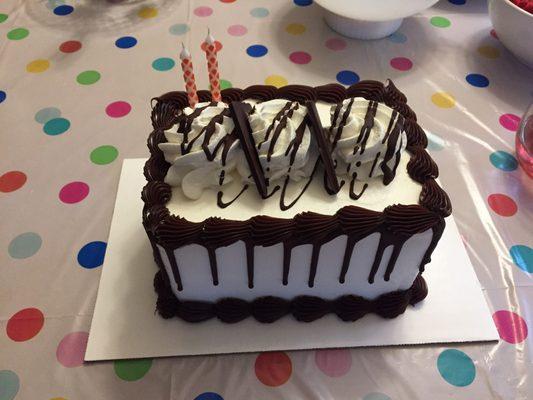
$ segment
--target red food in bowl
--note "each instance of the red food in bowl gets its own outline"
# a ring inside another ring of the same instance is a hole
[[[512,3],[531,14],[533,14],[533,0],[511,0]]]

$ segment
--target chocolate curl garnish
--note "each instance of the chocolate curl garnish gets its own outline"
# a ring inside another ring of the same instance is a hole
[[[241,143],[241,146],[248,164],[257,189],[262,198],[266,198],[268,194],[267,191],[267,185],[264,173],[260,162],[255,143],[253,139],[251,127],[250,126],[246,109],[250,106],[240,102],[232,102],[229,107],[235,124],[237,134]]]
[[[321,124],[317,109],[315,103],[311,101],[306,101],[307,114],[308,117],[310,130],[317,143],[321,159],[324,166],[326,181],[326,189],[329,194],[335,194],[339,192],[340,188],[335,171],[334,163],[332,158],[330,145],[324,134],[324,130]]]

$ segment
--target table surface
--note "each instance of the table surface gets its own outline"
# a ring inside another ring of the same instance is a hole
[[[516,61],[492,32],[484,0],[444,0],[419,15],[406,19],[398,32],[383,40],[364,42],[342,38],[330,30],[321,19],[321,9],[310,0],[244,1],[71,0],[26,1],[0,1],[0,234],[0,399],[189,399],[210,400],[251,398],[272,399],[501,399],[524,399],[533,392],[533,332],[533,327],[532,182],[519,167],[513,155],[514,133],[522,113],[533,98],[533,72]],[[421,124],[432,132],[429,148],[440,166],[440,178],[454,203],[454,214],[501,337],[500,343],[306,351],[89,363],[82,362],[96,296],[122,159],[147,156],[146,139],[150,130],[149,99],[164,92],[183,88],[177,56],[182,41],[192,50],[199,87],[207,87],[205,60],[200,47],[208,26],[223,46],[219,55],[223,87],[268,83],[279,86],[289,83],[322,84],[337,81],[348,85],[360,79],[393,79],[417,113]]]

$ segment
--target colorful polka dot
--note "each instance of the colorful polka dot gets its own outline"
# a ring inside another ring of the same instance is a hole
[[[428,146],[427,148],[431,151],[440,151],[444,149],[446,144],[446,141],[439,136],[436,135],[430,132],[426,131],[426,135],[428,139]]]
[[[199,17],[207,17],[213,14],[213,9],[209,7],[205,6],[201,6],[194,9],[194,14]]]
[[[82,201],[88,196],[90,189],[86,183],[82,182],[75,181],[67,184],[62,187],[59,193],[59,198],[63,203],[70,204],[74,204]]]
[[[510,197],[504,194],[498,194],[493,194],[489,195],[487,201],[491,209],[498,215],[507,217],[512,216],[517,213],[517,206],[514,200]]]
[[[258,45],[253,45],[249,46],[246,50],[246,52],[249,56],[257,58],[257,57],[261,57],[267,54],[268,52],[268,48],[263,45],[262,45],[256,44]]]
[[[83,365],[84,357],[88,340],[88,333],[80,331],[81,332],[72,332],[63,337],[56,350],[56,357],[59,363],[65,367],[69,368],[78,367]]]
[[[179,24],[175,24],[169,27],[169,31],[171,34],[179,36],[179,35],[183,35],[189,31],[190,29],[188,25],[183,23],[177,23]]]
[[[84,71],[77,75],[76,81],[80,84],[85,85],[90,85],[95,83],[100,80],[101,76],[101,75],[98,71],[92,70],[86,70],[88,71]]]
[[[450,3],[456,5],[464,5],[466,2],[466,0],[448,0],[449,2]]]
[[[364,396],[362,400],[390,400],[392,399],[388,396],[382,393],[377,392],[373,392]]]
[[[430,19],[430,22],[433,26],[441,28],[445,28],[450,26],[451,24],[450,20],[444,17],[439,16],[435,16]]]
[[[512,171],[517,169],[518,163],[515,157],[509,153],[504,151],[496,151],[491,153],[489,157],[491,164],[495,167],[501,170],[506,171]]]
[[[491,46],[485,45],[487,46],[481,46],[477,49],[479,54],[480,54],[485,57],[491,59],[495,59],[500,57],[500,51],[498,48]]]
[[[108,164],[112,162],[117,158],[119,153],[116,147],[109,145],[102,145],[92,150],[90,154],[90,160],[95,164],[100,165],[104,165]]]
[[[493,29],[490,30],[490,35],[494,38],[499,40],[499,38],[495,30]]]
[[[25,38],[29,35],[29,30],[25,28],[17,28],[13,29],[7,33],[7,38],[11,40],[21,40]]]
[[[78,263],[84,268],[91,269],[96,268],[102,265],[104,260],[107,244],[107,243],[100,241],[95,241],[85,244],[79,251],[77,257]]]
[[[194,400],[224,400],[223,397],[216,393],[212,392],[205,392],[195,397]]]
[[[467,82],[471,85],[475,87],[483,88],[489,86],[489,79],[485,76],[481,74],[473,73],[472,74],[468,74],[465,78]]]
[[[158,14],[158,10],[154,7],[144,7],[140,9],[137,14],[140,18],[145,19],[155,18]]]
[[[257,18],[264,18],[268,16],[269,14],[269,13],[268,9],[260,7],[259,7],[252,9],[250,12],[251,16]]]
[[[106,107],[105,111],[108,116],[114,118],[118,118],[123,117],[129,114],[132,108],[130,104],[128,102],[122,101],[116,101],[111,103]]]
[[[129,36],[125,36],[118,38],[115,42],[115,46],[122,49],[127,49],[133,47],[137,44],[137,40],[135,37]]]
[[[397,70],[402,71],[407,71],[411,69],[413,65],[412,61],[410,59],[403,57],[398,57],[391,59],[390,62],[391,67]]]
[[[7,95],[5,91],[1,90],[0,91],[0,103],[1,103],[6,99]]]
[[[260,382],[267,386],[275,387],[282,385],[288,381],[292,373],[292,363],[288,355],[283,352],[267,352],[265,353],[261,353],[257,358],[255,362],[255,372],[256,376]]]
[[[34,255],[38,252],[41,247],[42,243],[42,239],[38,233],[32,232],[27,232],[20,234],[11,240],[8,247],[8,253],[12,258],[17,259],[25,259],[30,257]]]
[[[510,248],[510,254],[512,258],[514,263],[522,270],[529,273],[533,273],[533,248],[525,245],[515,245]]]
[[[0,400],[11,400],[15,399],[20,387],[20,382],[18,377],[16,373],[10,370],[0,370]]]
[[[19,311],[9,318],[6,328],[6,333],[11,340],[18,342],[28,341],[37,335],[41,330],[44,324],[44,315],[38,308],[27,308]]]
[[[228,34],[232,35],[233,36],[242,36],[246,34],[248,30],[247,29],[245,26],[236,24],[238,25],[231,25],[227,30]]]
[[[152,68],[158,71],[167,71],[171,69],[175,66],[175,62],[173,59],[165,57],[155,59],[152,63]]]
[[[305,25],[298,23],[291,23],[286,26],[285,31],[290,34],[295,35],[299,35],[303,34],[306,30],[306,29]]]
[[[276,87],[279,88],[288,84],[288,82],[286,78],[282,76],[278,75],[269,75],[265,80],[265,84],[267,85],[271,85]]]
[[[315,362],[318,368],[326,375],[330,377],[341,377],[348,373],[352,365],[352,359],[350,350],[346,349],[326,349],[324,350],[317,350],[315,353]]]
[[[220,2],[225,3],[232,3],[236,1],[237,0],[220,0]]]
[[[501,126],[510,131],[514,133],[517,131],[521,121],[521,118],[517,115],[509,113],[505,114],[504,114],[499,117],[499,122]]]
[[[444,108],[451,108],[455,106],[455,100],[454,96],[449,93],[445,92],[437,92],[431,96],[431,100],[437,107]]]
[[[344,70],[337,73],[336,78],[339,83],[346,85],[351,85],[357,83],[360,79],[358,74],[353,71],[348,70]]]
[[[15,191],[19,189],[26,183],[27,179],[26,174],[20,171],[8,171],[0,176],[0,192],[7,193]]]
[[[217,52],[220,51],[223,47],[222,43],[217,40],[215,40],[215,48]],[[207,44],[204,40],[204,42],[202,42],[200,46],[203,52],[204,50],[204,53],[207,49]]]
[[[136,381],[140,379],[145,376],[150,369],[152,365],[152,359],[147,358],[145,359],[140,359],[120,360],[114,361],[114,370],[117,376],[121,379],[127,381]]]
[[[513,312],[505,310],[499,310],[493,314],[493,319],[501,339],[510,344],[515,344],[523,342],[528,337],[528,328],[524,319],[519,315]]]
[[[41,73],[45,71],[50,67],[50,63],[49,60],[43,59],[38,59],[32,61],[26,65],[26,68],[27,72],[34,73]]]
[[[71,14],[74,10],[74,8],[72,6],[68,5],[61,5],[56,7],[55,7],[53,11],[54,14],[60,16],[65,16]]]
[[[404,43],[407,41],[407,37],[403,33],[399,32],[394,32],[394,33],[388,36],[387,39],[388,40],[391,42],[401,44],[399,43]]]
[[[78,41],[74,40],[64,41],[59,47],[59,50],[64,53],[72,53],[76,52],[81,49],[82,45],[82,43]]]
[[[61,112],[58,108],[54,107],[48,107],[41,109],[36,113],[34,117],[35,121],[41,124],[44,124],[50,120],[61,116]]]
[[[233,87],[232,83],[230,81],[223,79],[221,79],[220,82],[220,86],[221,90],[231,88]]]
[[[289,58],[293,63],[298,64],[308,64],[312,59],[311,55],[309,53],[302,51],[295,51],[297,52],[292,52],[289,56]]]
[[[48,135],[53,136],[59,135],[65,133],[70,127],[70,121],[67,119],[59,117],[61,118],[54,118],[49,120],[44,124],[43,128],[43,132]]]
[[[328,49],[335,51],[337,51],[344,50],[347,46],[347,44],[345,40],[340,38],[331,38],[326,40],[325,45]]]
[[[5,22],[8,18],[8,15],[6,14],[0,13],[0,23],[1,23]]]
[[[461,387],[468,386],[474,381],[476,374],[475,366],[472,360],[468,355],[461,351],[456,349],[447,349],[440,353],[437,362],[437,367],[440,374],[445,381],[454,386]]]
[[[293,0],[295,5],[300,6],[308,6],[312,4],[313,2],[313,0]]]

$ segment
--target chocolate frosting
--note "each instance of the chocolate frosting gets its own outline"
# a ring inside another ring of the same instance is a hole
[[[384,102],[387,98],[387,93],[384,86],[382,82],[371,80],[365,80],[352,85],[346,90],[347,94],[346,98],[347,97],[362,97],[367,99],[376,101],[380,102]]]
[[[422,190],[420,196],[420,204],[425,207],[443,217],[451,216],[452,208],[451,202],[447,194],[438,184],[434,179],[428,179],[423,185]]]
[[[419,146],[413,146],[406,149],[411,153],[411,157],[407,165],[407,171],[411,178],[422,184],[428,180],[437,178],[439,174],[438,166],[425,149]]]
[[[256,245],[265,246],[265,247],[274,245],[281,242],[290,241],[293,235],[296,222],[292,219],[288,219],[276,218],[268,216],[256,216],[251,219],[251,236],[253,241]]]

